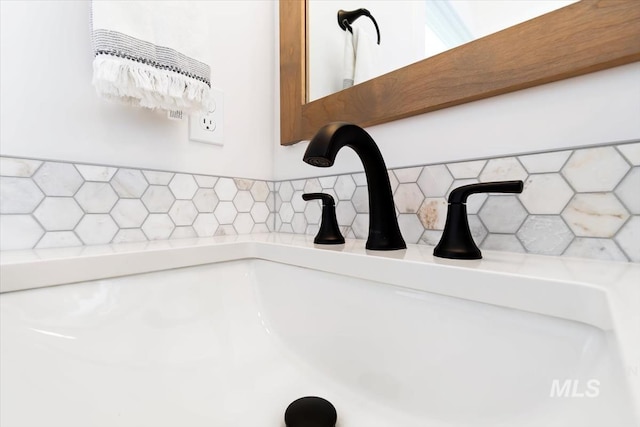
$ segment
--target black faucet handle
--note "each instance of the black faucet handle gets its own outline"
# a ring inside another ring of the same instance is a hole
[[[480,193],[521,193],[523,190],[523,181],[519,180],[515,180],[513,181],[506,181],[488,182],[471,184],[459,187],[453,190],[450,194],[448,200],[449,203],[466,203],[466,200],[470,195]]]
[[[434,249],[433,255],[438,257],[456,259],[478,259],[482,258],[481,252],[474,241],[468,223],[466,204],[466,200],[469,195],[479,193],[521,193],[523,189],[523,181],[512,181],[488,182],[467,185],[456,188],[450,194],[448,199],[449,203],[445,225],[443,233],[439,243]]]
[[[322,205],[324,206],[328,205],[335,206],[335,202],[333,197],[329,194],[323,193],[306,193],[302,195],[303,200],[307,201],[314,200],[319,199],[317,200],[322,200]]]
[[[334,199],[330,194],[322,193],[306,193],[302,195],[303,200],[307,201],[314,200],[322,200],[322,217],[319,231],[315,237],[314,243],[319,244],[341,244],[345,243],[344,238],[340,232],[336,216]]]

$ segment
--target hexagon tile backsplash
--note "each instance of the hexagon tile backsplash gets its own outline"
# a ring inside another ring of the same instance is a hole
[[[0,221],[0,242],[2,250],[13,249],[59,247],[138,241],[272,231],[268,224],[274,224],[273,203],[273,183],[259,181],[178,173],[11,158],[0,158]]]
[[[300,196],[305,192],[325,192],[334,195],[338,221],[345,236],[366,239],[368,231],[368,205],[365,173],[276,182],[102,166],[2,157],[0,165],[0,246],[1,250],[89,245],[109,243],[276,231],[315,235],[319,226],[321,207],[318,201],[304,202]],[[389,170],[400,226],[407,243],[436,244],[441,236],[447,209],[446,199],[451,190],[467,183],[520,179],[526,183],[520,195],[477,194],[469,198],[467,207],[472,234],[480,248],[498,250],[640,262],[640,142]]]
[[[524,180],[524,191],[517,195],[491,194],[475,194],[468,199],[469,225],[479,248],[551,255],[562,255],[621,261],[640,262],[640,142],[571,150],[396,169],[389,171],[401,231],[407,243],[438,244],[446,218],[448,192],[462,185],[478,182],[509,180]],[[317,201],[306,203],[300,197],[305,192],[327,192],[335,198],[337,218],[344,236],[366,239],[368,232],[368,207],[366,179],[363,173],[280,182],[275,182],[275,231],[316,234],[322,211]]]

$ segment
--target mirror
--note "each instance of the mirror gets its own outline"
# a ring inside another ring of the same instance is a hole
[[[578,0],[351,0],[307,0],[308,85],[307,102],[341,91],[345,87],[373,78],[418,61],[569,5]],[[352,25],[353,35],[341,30],[336,17],[338,10],[361,10],[365,8],[371,15],[373,21],[363,16],[355,18]],[[345,75],[345,45],[350,42],[349,76]],[[378,24],[385,37],[380,44],[376,44]],[[355,44],[360,44],[361,53],[352,54]]]
[[[633,0],[583,0],[579,2],[415,63],[314,101],[307,102],[307,5],[306,1],[280,0],[280,66],[281,144],[288,145],[311,138],[322,125],[334,121],[347,121],[366,127],[560,80],[633,62],[640,60],[640,2]]]

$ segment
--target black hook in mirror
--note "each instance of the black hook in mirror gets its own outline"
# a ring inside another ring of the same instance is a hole
[[[375,19],[367,9],[361,8],[356,10],[351,11],[339,10],[337,13],[338,24],[342,30],[347,31],[347,30],[353,33],[353,30],[351,26],[355,20],[362,16],[366,16],[371,19],[376,29],[377,35],[377,44],[380,45],[380,31],[377,23]]]

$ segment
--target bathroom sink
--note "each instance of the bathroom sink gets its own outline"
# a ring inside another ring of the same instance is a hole
[[[440,426],[637,426],[626,352],[625,329],[618,331],[607,293],[597,287],[502,272],[475,271],[475,288],[498,286],[502,280],[511,285],[513,295],[506,300],[465,290],[467,285],[455,284],[469,269],[454,263],[443,265],[416,262],[413,246],[399,259],[367,253],[359,249],[321,250],[308,243],[269,244],[254,241],[177,247],[126,253],[131,259],[175,257],[183,251],[210,251],[195,264],[167,271],[154,271],[5,293],[0,296],[0,426],[284,426],[283,415],[287,405],[301,396],[321,396],[336,406],[339,427]],[[70,259],[49,256],[3,266],[9,284],[20,267],[49,269],[58,262],[97,263],[108,264],[124,252],[113,252]],[[405,270],[424,269],[425,276],[379,281],[366,276],[376,273],[376,263]],[[551,308],[536,299],[531,286],[544,289],[547,299],[572,297],[590,310]],[[451,275],[451,293],[468,292],[469,298],[424,290],[423,281],[444,280]],[[559,294],[548,293],[547,285],[557,285]],[[351,257],[342,267],[334,261]]]

